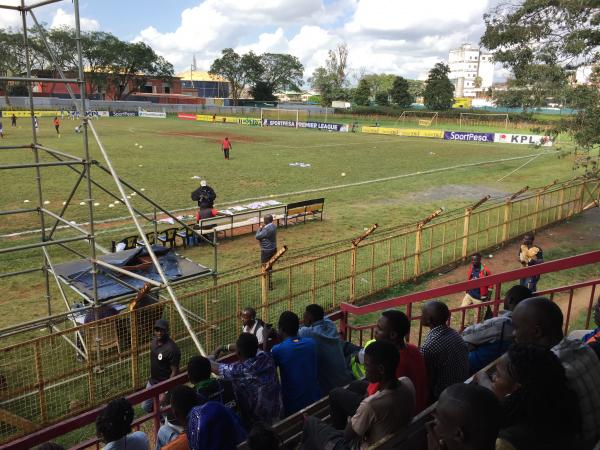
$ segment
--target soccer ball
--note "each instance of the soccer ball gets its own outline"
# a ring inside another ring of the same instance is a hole
[[[345,171],[344,173],[343,171],[341,174],[342,177],[345,177],[346,175]]]

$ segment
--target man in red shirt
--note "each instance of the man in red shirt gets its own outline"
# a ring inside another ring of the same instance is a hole
[[[228,137],[224,137],[226,138],[222,141],[222,147],[224,154],[225,159],[228,160],[230,159],[229,154],[229,152],[232,148],[231,142],[229,141]]]
[[[481,303],[489,300],[493,286],[483,286],[483,287],[472,289],[466,292],[461,304],[461,307],[463,307]],[[489,276],[491,275],[491,271],[486,265],[482,263],[482,256],[479,252],[472,255],[472,263],[469,269],[468,276],[468,280],[478,279]],[[465,325],[469,325],[472,320],[472,316],[476,316],[474,308],[467,311],[465,315]]]

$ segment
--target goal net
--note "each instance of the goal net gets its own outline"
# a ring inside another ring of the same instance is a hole
[[[415,111],[403,111],[399,117],[396,122],[400,122],[403,124],[415,124],[419,126],[430,126],[433,124],[437,124],[438,114],[437,112]]]
[[[459,124],[461,128],[464,126],[494,126],[508,128],[508,114],[504,113],[491,113],[487,114],[475,113],[460,113]]]
[[[268,126],[273,121],[280,121],[287,122],[286,126],[298,128],[298,121],[306,121],[308,117],[308,111],[304,110],[294,109],[268,108],[261,108],[261,122],[262,126]]]

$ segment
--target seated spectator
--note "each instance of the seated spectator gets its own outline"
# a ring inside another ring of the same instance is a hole
[[[238,444],[242,443],[246,438],[246,433],[238,417],[228,408],[218,402],[210,401],[200,406],[196,406],[190,411],[188,419],[187,434],[190,450],[236,450]]]
[[[236,342],[236,354],[239,361],[229,364],[222,364],[211,360],[212,372],[226,379],[232,381],[235,393],[245,426],[250,429],[253,424],[260,421],[269,425],[280,418],[282,410],[281,399],[281,390],[277,375],[276,363],[270,353],[258,352],[258,342],[255,335],[248,333],[242,333]]]
[[[285,416],[289,416],[316,401],[320,398],[320,394],[317,377],[317,367],[316,344],[312,338],[304,337],[298,337],[299,319],[297,315],[290,311],[285,311],[280,315],[278,323],[278,333],[282,342],[274,346],[271,352],[278,367],[281,380],[281,389]]]
[[[340,431],[313,417],[306,417],[303,432],[303,450],[365,448],[409,424],[414,414],[415,402],[414,388],[408,378],[397,379],[395,373],[399,357],[398,351],[394,345],[386,341],[376,341],[367,347],[365,351],[365,359],[366,379],[372,383],[378,383],[379,389],[375,394],[365,398],[360,404],[357,410],[348,423],[344,431]]]
[[[421,348],[425,361],[429,384],[430,401],[435,401],[445,388],[455,383],[463,382],[469,376],[468,357],[467,347],[459,333],[454,330],[447,325],[450,315],[448,308],[445,304],[439,301],[429,301],[423,307],[422,311],[421,324],[425,327],[431,328]]]
[[[161,450],[188,450],[189,446],[187,437],[188,415],[193,408],[202,404],[205,400],[190,387],[183,385],[177,385],[171,392],[171,408],[176,421],[183,430],[175,438],[164,444]]]
[[[342,347],[342,343],[335,325],[330,319],[326,318],[322,306],[315,304],[311,304],[306,307],[303,319],[305,326],[301,327],[298,333],[299,337],[309,337],[314,339],[316,343],[317,355],[317,373],[321,395],[327,395],[334,388],[348,384],[353,378],[345,360]]]
[[[255,335],[258,341],[259,346],[263,346],[265,341],[265,324],[262,320],[257,318],[255,309],[251,307],[245,307],[240,314],[242,325],[242,333],[249,333]],[[218,357],[221,353],[230,352],[236,352],[235,344],[226,344],[216,350],[215,356]]]
[[[600,440],[600,361],[592,349],[581,341],[565,339],[563,335],[563,316],[560,307],[545,297],[534,297],[522,301],[515,309],[512,316],[515,342],[522,344],[530,343],[539,345],[549,349],[556,355],[565,369],[568,387],[575,392],[578,398],[582,427],[582,442],[581,449],[590,449]]]
[[[258,423],[251,430],[247,438],[247,443],[250,450],[280,450],[283,445],[283,441],[274,430],[266,427],[262,424]]]
[[[96,419],[96,432],[98,437],[107,444],[103,448],[103,450],[149,450],[149,441],[147,435],[141,431],[131,432],[131,426],[134,416],[134,412],[130,403],[124,398],[120,398],[112,401],[103,409]]]
[[[390,342],[395,345],[399,352],[399,362],[396,368],[396,378],[405,376],[410,379],[415,388],[416,400],[416,413],[422,411],[427,404],[428,384],[424,358],[419,348],[412,344],[407,344],[405,339],[410,331],[410,322],[408,318],[403,312],[396,310],[389,310],[383,312],[377,323],[375,331],[375,340],[368,341],[358,354],[353,364],[353,373],[365,373],[363,364],[365,350],[373,342],[381,340]],[[346,426],[347,417],[352,416],[365,396],[374,394],[378,389],[377,383],[359,382],[355,381],[347,388],[336,388],[329,392],[332,422],[335,428],[342,429]]]
[[[238,413],[238,408],[232,382],[221,378],[211,378],[211,363],[209,359],[201,356],[193,356],[188,363],[187,370],[190,383],[194,384],[194,389],[208,401],[216,401],[220,402],[229,408],[234,412]]]
[[[472,384],[457,383],[445,389],[441,394],[433,414],[434,420],[427,423],[428,445],[428,450],[494,450],[501,416],[501,412],[499,404],[493,393],[483,387]]]
[[[492,379],[484,372],[477,373],[476,380],[479,384],[492,390],[500,402],[503,414],[500,424],[499,442],[496,447],[508,450],[560,450],[578,448],[574,441],[579,431],[580,420],[576,394],[567,388],[565,371],[557,357],[549,349],[529,344],[516,344],[501,357],[495,367],[496,371]]]
[[[569,333],[568,339],[575,339],[583,341],[584,343],[591,344],[600,341],[600,296],[599,296],[593,309],[593,315],[594,321],[596,328],[589,330],[575,330]]]
[[[469,348],[469,366],[471,374],[479,371],[502,355],[508,348],[513,340],[513,330],[511,316],[514,309],[521,301],[532,296],[531,292],[527,287],[520,285],[516,285],[507,290],[504,300],[504,312],[497,316],[486,320],[482,323],[473,325],[466,328],[462,334],[463,339],[467,344]]]

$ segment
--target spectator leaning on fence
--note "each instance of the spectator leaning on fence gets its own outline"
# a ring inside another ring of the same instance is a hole
[[[285,416],[288,416],[311,404],[320,398],[320,393],[317,376],[317,361],[315,341],[310,337],[298,337],[299,319],[297,315],[290,311],[285,311],[280,315],[278,323],[278,332],[281,342],[273,347],[271,352],[278,367],[281,380],[282,397]]]
[[[242,325],[242,333],[247,333],[255,335],[258,341],[259,347],[264,345],[265,340],[266,325],[261,319],[257,318],[257,314],[255,309],[248,306],[243,309],[240,314]],[[235,352],[236,350],[235,344],[227,344],[218,348],[215,356],[218,358],[221,353],[231,352]]]
[[[507,350],[513,340],[512,312],[517,305],[523,300],[532,296],[531,292],[527,287],[520,285],[515,285],[506,292],[504,299],[504,312],[495,317],[486,320],[482,323],[473,325],[466,328],[462,334],[463,339],[467,344],[469,348],[469,363],[470,373],[475,373],[494,361]]]
[[[125,398],[121,398],[112,401],[102,410],[96,419],[96,432],[98,437],[107,444],[103,448],[103,450],[149,450],[149,441],[147,435],[141,431],[131,432],[131,426],[134,416],[134,412],[130,403]]]
[[[500,402],[504,414],[500,423],[499,441],[496,446],[496,450],[561,450],[578,448],[575,439],[579,432],[580,420],[576,394],[567,387],[565,371],[557,357],[548,349],[536,345],[526,344],[516,344],[498,360],[492,380],[484,370],[476,374],[476,382],[492,390]]]
[[[472,384],[457,383],[446,388],[441,394],[433,414],[434,420],[427,423],[428,450],[495,450],[495,444],[498,433],[501,414],[499,403],[492,392],[485,388]]]
[[[377,341],[368,346],[365,352],[365,361],[366,379],[372,383],[378,383],[378,391],[361,402],[356,412],[349,421],[344,431],[337,430],[314,417],[306,417],[303,432],[303,449],[307,450],[328,449],[347,449],[366,448],[383,438],[400,430],[410,423],[414,414],[415,402],[414,388],[411,381],[407,378],[396,379],[395,373],[399,357],[398,351],[394,345],[385,341]]]
[[[160,319],[155,322],[154,329],[154,336],[150,348],[150,362],[151,366],[150,373],[150,378],[147,383],[147,388],[166,380],[178,374],[181,355],[180,351],[177,345],[169,336],[169,329],[168,322],[164,319]],[[142,408],[147,412],[152,412],[153,408],[153,402],[151,398],[142,403]],[[160,402],[163,403],[166,399],[165,394],[160,394]]]
[[[232,382],[245,427],[249,430],[253,424],[259,421],[269,424],[275,422],[280,418],[282,410],[281,399],[281,390],[277,375],[277,369],[273,358],[269,352],[258,352],[258,342],[255,335],[247,333],[242,333],[236,342],[236,354],[239,360],[230,364],[224,364],[211,360],[212,372]]]
[[[592,448],[600,438],[600,361],[593,350],[588,346],[580,341],[563,338],[563,316],[559,306],[548,299],[543,297],[535,297],[524,300],[515,309],[512,317],[515,342],[522,344],[536,344],[552,350],[558,358],[565,369],[568,387],[576,393],[578,398],[582,428],[582,444],[577,448],[583,450]]]
[[[459,333],[454,330],[447,325],[450,315],[448,308],[445,304],[439,301],[429,301],[423,306],[421,322],[423,326],[431,328],[421,348],[425,361],[429,383],[430,401],[435,401],[445,388],[455,383],[462,382],[469,376],[468,357],[467,347]]]
[[[309,337],[314,339],[316,343],[317,357],[317,372],[320,389],[322,395],[327,395],[333,388],[346,385],[353,379],[352,375],[346,363],[342,348],[342,343],[335,325],[330,319],[326,318],[322,306],[315,304],[311,304],[306,307],[303,320],[305,326],[301,327],[298,333],[299,337]]]

